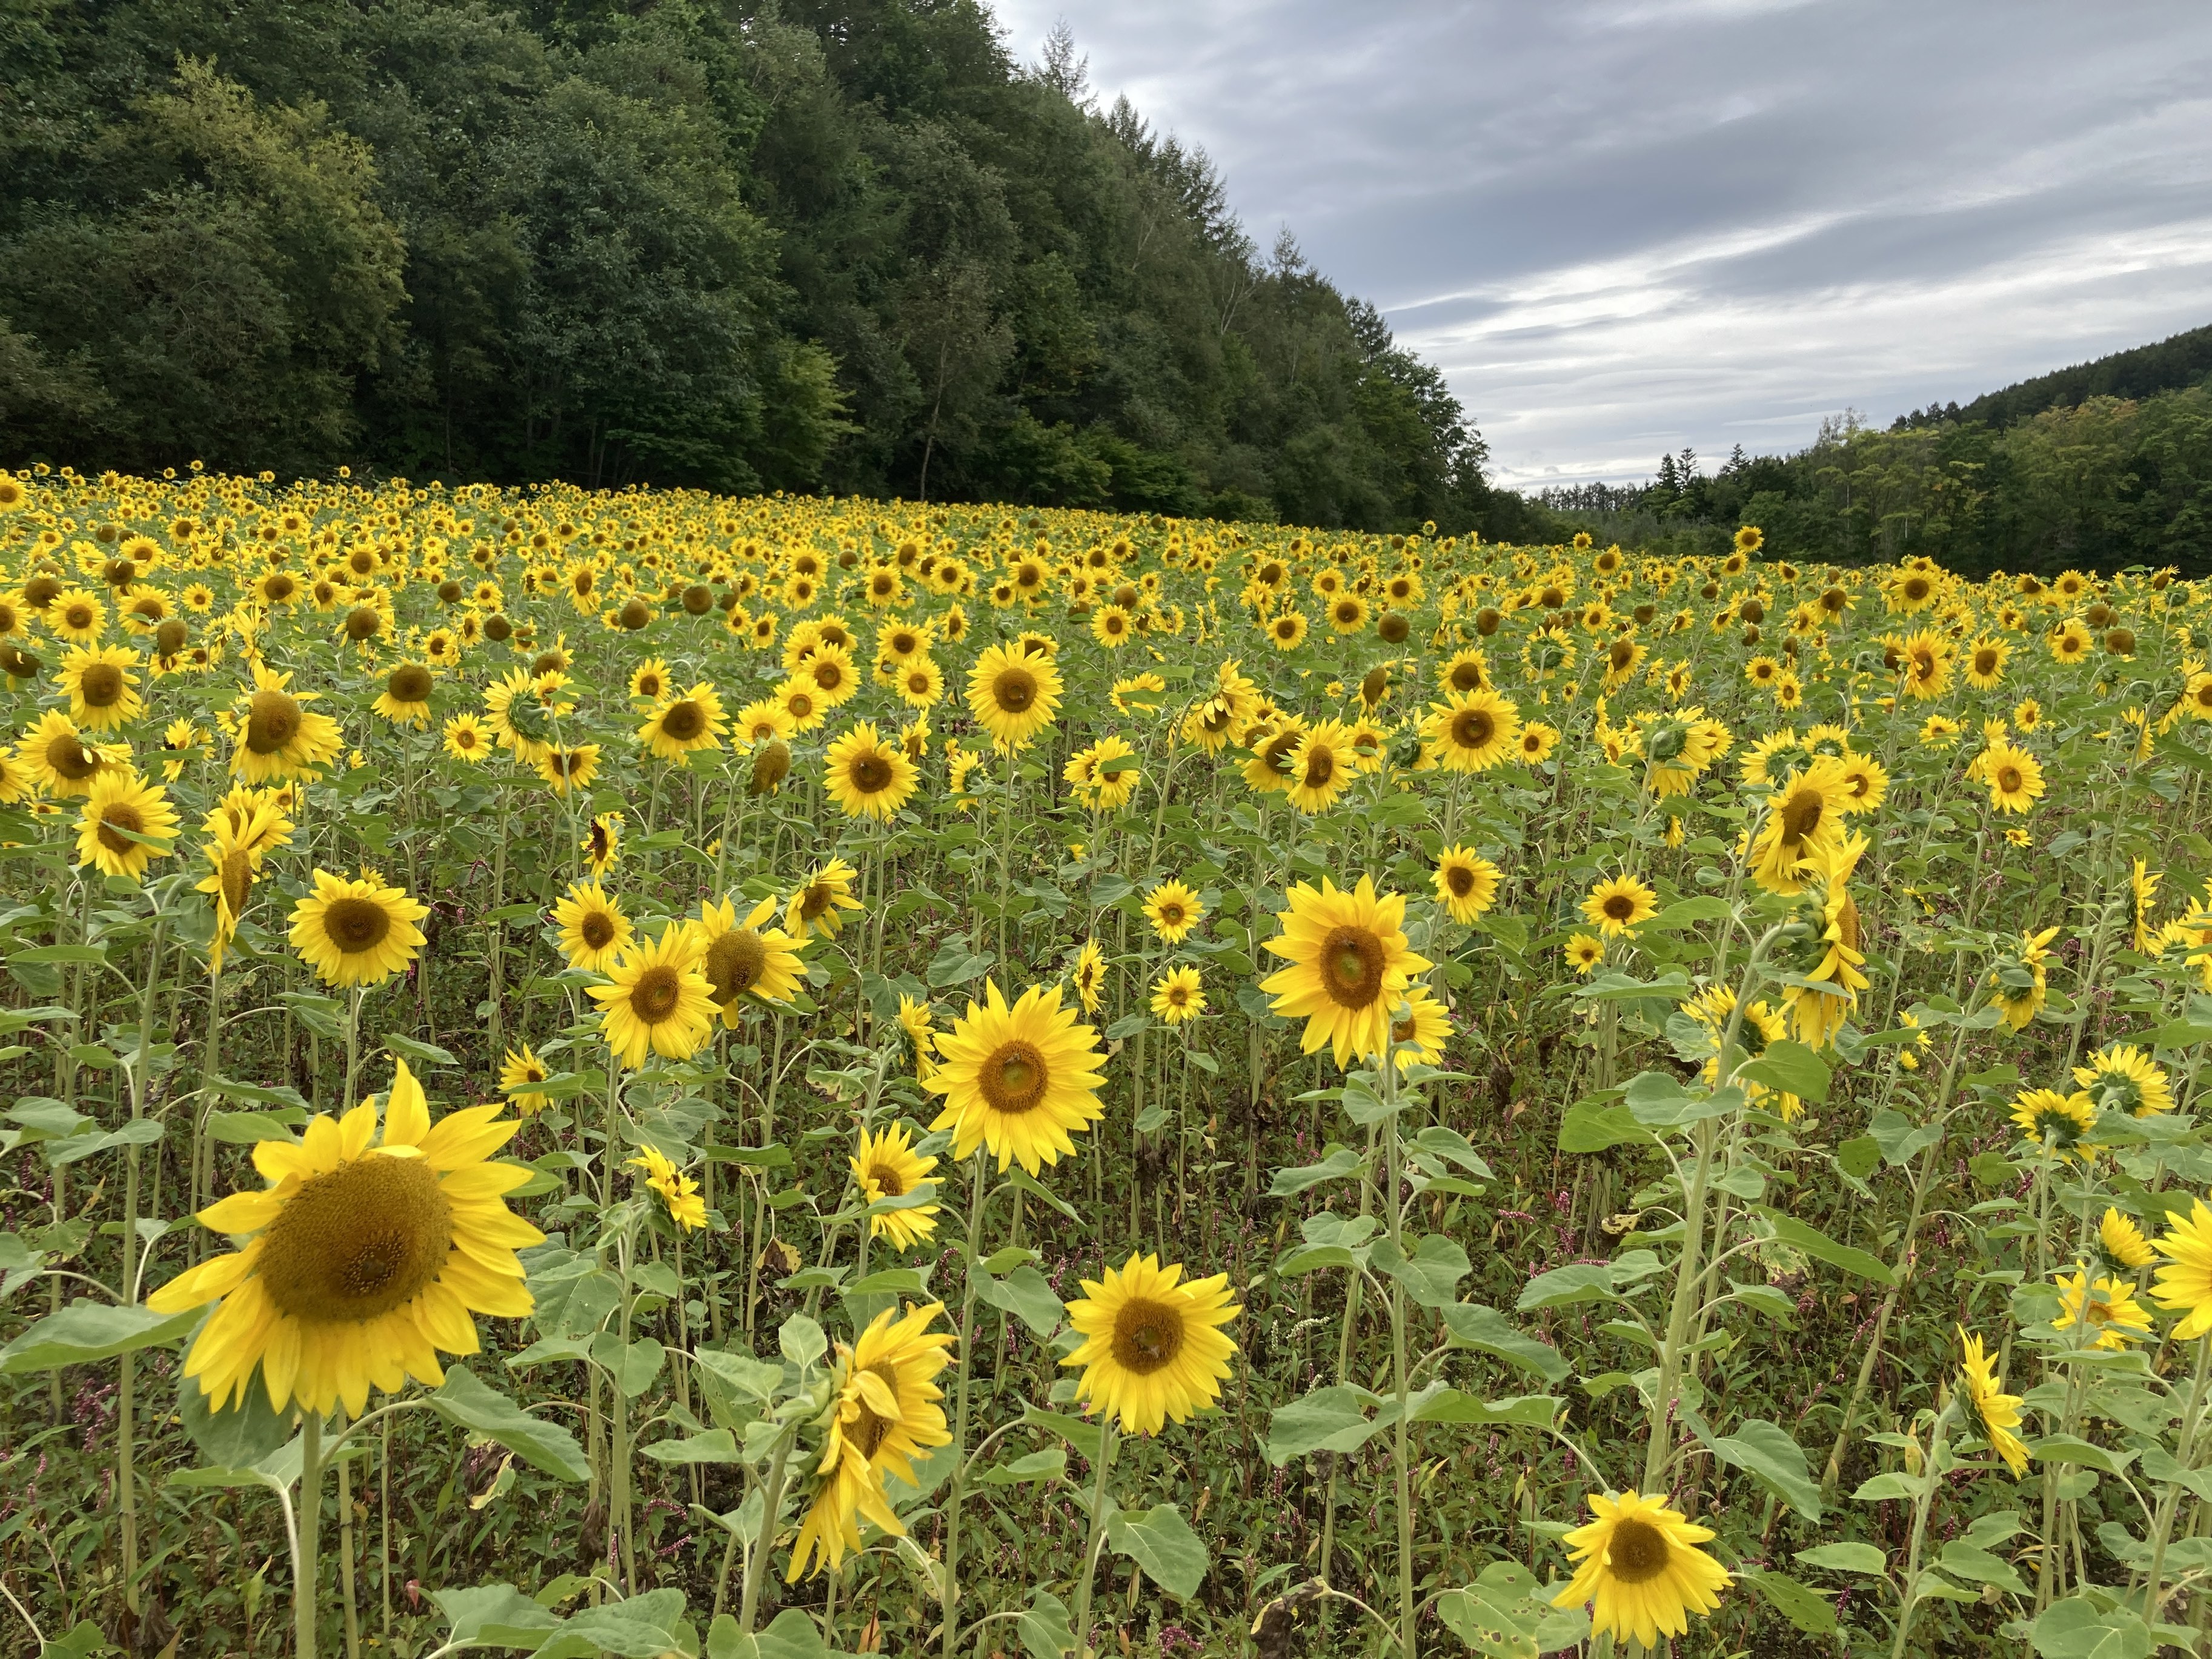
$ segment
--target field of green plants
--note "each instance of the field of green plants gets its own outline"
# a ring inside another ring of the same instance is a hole
[[[2153,569],[1958,578],[1929,561],[1848,570],[1790,563],[1749,526],[1716,558],[1058,511],[691,493],[73,474],[0,475],[0,1651],[65,1655],[994,1656],[2037,1655],[2093,1659],[2205,1650],[2212,1593],[2212,1154],[2199,1120],[2212,1018],[2212,592]]]

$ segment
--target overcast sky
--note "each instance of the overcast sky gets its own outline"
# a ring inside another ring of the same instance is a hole
[[[1401,340],[1441,366],[1491,444],[1495,475],[1515,486],[1648,477],[1662,452],[1789,451],[1811,440],[1822,416],[1856,408],[1873,422],[2212,321],[2212,5],[2199,0],[993,0],[1016,56],[1034,62],[1056,19],[1066,18],[1103,102],[1124,91],[1154,125],[1203,146],[1223,169],[1235,207],[1263,248],[1287,225],[1322,272],[1382,307]]]

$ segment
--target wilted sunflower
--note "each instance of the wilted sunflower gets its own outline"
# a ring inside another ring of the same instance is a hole
[[[704,949],[700,965],[725,1026],[733,1029],[739,1024],[744,999],[750,996],[769,1005],[787,1005],[799,990],[805,968],[800,954],[803,940],[771,924],[778,906],[773,897],[761,899],[740,923],[731,899],[702,901],[700,918],[690,924]]]
[[[1077,954],[1073,968],[1072,980],[1082,1009],[1086,1013],[1095,1013],[1100,1005],[1106,971],[1106,962],[1103,951],[1095,939],[1087,939]]]
[[[1232,1302],[1225,1273],[1185,1283],[1182,1265],[1161,1266],[1157,1255],[1132,1255],[1119,1270],[1108,1267],[1099,1280],[1081,1279],[1085,1297],[1067,1304],[1068,1322],[1085,1340],[1060,1364],[1082,1369],[1076,1397],[1116,1420],[1124,1433],[1157,1435],[1169,1419],[1181,1424],[1218,1399],[1237,1347],[1219,1328],[1241,1315],[1242,1306]]]
[[[1663,1498],[1644,1498],[1632,1488],[1615,1497],[1593,1495],[1588,1499],[1595,1520],[1565,1534],[1575,1575],[1552,1603],[1560,1608],[1590,1603],[1594,1631],[1622,1640],[1632,1637],[1648,1650],[1657,1650],[1662,1636],[1681,1636],[1687,1631],[1688,1613],[1711,1614],[1731,1575],[1698,1547],[1715,1537],[1711,1529],[1691,1523]]]
[[[79,866],[94,865],[106,875],[140,881],[151,858],[167,855],[179,823],[162,787],[144,781],[130,767],[113,767],[93,780],[82,810],[78,835]]]
[[[1001,1172],[1017,1160],[1029,1175],[1073,1152],[1072,1135],[1104,1115],[1097,1097],[1103,1080],[1096,1030],[1079,1023],[1075,1010],[1061,1008],[1060,988],[1033,986],[1010,1006],[994,979],[988,982],[986,1003],[969,1002],[967,1012],[936,1040],[940,1063],[923,1086],[946,1097],[945,1107],[929,1127],[953,1132],[955,1158],[964,1160],[981,1146],[997,1159]]]
[[[1175,945],[1182,942],[1203,918],[1206,908],[1194,891],[1178,879],[1158,884],[1147,896],[1142,909],[1156,933],[1165,943]]]
[[[290,691],[291,674],[276,674],[258,661],[252,664],[253,688],[241,696],[233,770],[253,785],[295,777],[310,777],[337,757],[343,748],[343,735],[337,720],[303,706],[319,694]]]
[[[877,1134],[863,1130],[849,1163],[854,1181],[867,1204],[906,1197],[928,1181],[939,1160],[915,1153],[911,1137],[903,1127],[895,1125]],[[932,1238],[940,1207],[933,1202],[872,1213],[868,1217],[871,1237],[888,1240],[893,1249],[905,1250]]]
[[[263,1192],[235,1194],[198,1214],[215,1232],[252,1236],[240,1251],[216,1256],[180,1274],[146,1298],[155,1312],[181,1313],[220,1297],[222,1304],[201,1329],[183,1366],[218,1411],[242,1403],[258,1367],[272,1407],[362,1413],[371,1386],[396,1393],[410,1377],[434,1387],[444,1380],[437,1353],[472,1354],[479,1346],[471,1314],[525,1318],[534,1306],[515,1250],[544,1242],[542,1233],[507,1210],[502,1197],[531,1179],[528,1168],[489,1161],[520,1127],[495,1103],[451,1112],[433,1126],[422,1090],[403,1060],[398,1063],[380,1140],[374,1099],[337,1119],[316,1115],[301,1142],[266,1139],[253,1147],[254,1165],[270,1184]]]
[[[289,936],[292,945],[325,982],[342,988],[373,985],[407,968],[425,940],[417,923],[429,914],[428,908],[378,879],[342,878],[318,867],[313,873],[313,891],[294,908]]]
[[[834,858],[812,870],[792,896],[786,908],[784,928],[802,942],[815,935],[835,939],[842,928],[842,911],[861,909],[860,902],[851,892],[857,872],[842,858]]]
[[[1480,689],[1455,694],[1444,702],[1433,705],[1422,723],[1421,731],[1428,757],[1448,770],[1478,773],[1515,757],[1521,720],[1515,703],[1492,690]]]
[[[1321,890],[1300,882],[1288,892],[1289,908],[1277,915],[1283,931],[1266,942],[1267,950],[1287,959],[1291,964],[1261,982],[1273,999],[1271,1012],[1306,1021],[1300,1048],[1308,1054],[1329,1045],[1340,1067],[1385,1052],[1391,1012],[1401,1003],[1410,978],[1433,964],[1409,949],[1403,928],[1404,897],[1398,894],[1377,895],[1371,878],[1363,875],[1355,889],[1342,891],[1325,876]]]
[[[672,763],[683,763],[693,750],[720,748],[721,736],[728,726],[718,694],[712,684],[702,682],[693,685],[684,696],[669,697],[656,707],[637,733],[639,742],[655,757]]]
[[[84,729],[94,732],[112,732],[138,717],[144,706],[137,690],[137,676],[130,672],[139,665],[138,653],[127,646],[73,648],[65,653],[59,675],[60,688],[70,696],[70,716]]]
[[[588,987],[588,994],[601,1005],[603,1036],[622,1065],[633,1070],[645,1064],[648,1052],[672,1060],[685,1060],[709,1042],[715,1012],[710,987],[700,969],[704,950],[692,929],[681,923],[667,925],[657,939],[633,947],[606,970],[611,983]]]
[[[1782,994],[1798,1040],[1816,1050],[1827,1047],[1856,1005],[1858,993],[1868,988],[1858,909],[1848,884],[1869,844],[1865,836],[1854,834],[1815,856],[1782,947],[1797,982],[1786,983]]]
[[[825,792],[848,817],[888,820],[913,796],[918,781],[919,770],[897,745],[883,741],[873,721],[860,722],[833,741],[825,756]]]
[[[605,892],[596,876],[590,883],[574,882],[551,910],[561,950],[572,967],[595,972],[604,971],[632,941],[634,927],[617,897]]]
[[[202,849],[212,868],[194,890],[211,895],[214,902],[216,924],[210,944],[210,971],[220,973],[224,955],[249,902],[252,884],[258,873],[261,856],[251,829],[241,830],[226,816],[219,813],[210,821],[210,839]]]
[[[968,677],[967,700],[972,714],[999,745],[1017,749],[1024,747],[1053,724],[1062,691],[1062,679],[1057,665],[1048,653],[1030,654],[1016,645],[991,647],[980,653]]]

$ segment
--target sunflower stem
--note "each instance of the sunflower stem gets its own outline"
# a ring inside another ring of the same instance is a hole
[[[960,1320],[953,1441],[956,1459],[964,1458],[969,1423],[972,1340],[976,1281],[986,1194],[987,1158],[980,1149],[973,1157]],[[960,1512],[966,1483],[964,1462],[956,1461],[944,1507],[943,1652],[945,1659],[954,1659],[957,1636],[957,1559]]]
[[[319,1494],[322,1474],[321,1422],[319,1414],[311,1408],[302,1412],[300,1498],[296,1527],[298,1540],[294,1601],[295,1659],[313,1659],[317,1650],[317,1601],[318,1539],[320,1514]]]
[[[2167,1485],[2154,1516],[2145,1583],[2144,1617],[2154,1624],[2159,1620],[2164,1561],[2172,1525],[2184,1489],[2179,1482]],[[2190,1395],[2176,1448],[2182,1468],[2186,1472],[2195,1468],[2197,1441],[2209,1380],[2212,1376],[2212,1335],[2198,1339]]]
[[[1109,1413],[1102,1417],[1100,1451],[1095,1474],[1090,1514],[1089,1536],[1077,1585],[1073,1626],[1075,1633],[1075,1653],[1079,1659],[1089,1651],[1093,1585],[1097,1565],[1106,1538],[1105,1513],[1108,1477],[1116,1443],[1115,1421]]]
[[[1905,1572],[1900,1589],[1901,1602],[1891,1659],[1903,1659],[1913,1617],[1920,1600],[1917,1582],[1929,1516],[1936,1492],[1942,1484],[1942,1474],[1948,1462],[1944,1435],[1958,1401],[1954,1394],[1945,1400],[1930,1429],[1928,1455],[1921,1476],[1923,1486],[1916,1499]]]
[[[1416,1632],[1419,1610],[1413,1576],[1413,1528],[1408,1422],[1408,1372],[1405,1326],[1405,1287],[1401,1279],[1392,1275],[1389,1303],[1392,1341],[1393,1383],[1396,1410],[1394,1428],[1394,1457],[1399,1552],[1399,1634],[1404,1659],[1417,1659]],[[1386,1018],[1382,1059],[1383,1092],[1383,1156],[1388,1181],[1387,1212],[1390,1239],[1400,1260],[1403,1261],[1401,1181],[1397,1115],[1397,1070],[1394,1029]]]
[[[798,1424],[794,1421],[778,1438],[763,1491],[763,1505],[760,1532],[748,1553],[738,1620],[740,1638],[751,1635],[757,1615],[759,1595],[768,1560],[775,1542],[782,1502],[787,1462],[797,1436]]]

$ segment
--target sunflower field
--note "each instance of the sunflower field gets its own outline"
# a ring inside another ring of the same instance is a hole
[[[0,474],[0,1651],[60,1655],[1020,1656],[2040,1653],[2050,1659],[2206,1650],[2212,1576],[2212,1156],[2199,1115],[2212,1029],[2211,591],[2161,570],[1958,579],[1929,561],[1850,571],[1790,563],[1747,526],[1725,558],[881,501],[49,472]]]

